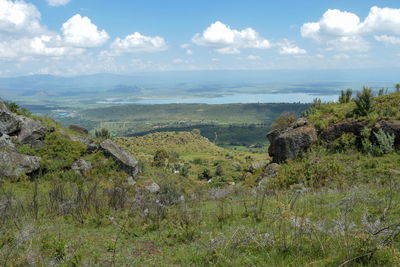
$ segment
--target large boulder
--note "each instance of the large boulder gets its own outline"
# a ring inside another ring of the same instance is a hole
[[[9,135],[4,134],[0,136],[0,151],[14,151],[16,150],[15,145],[12,141]]]
[[[100,147],[103,151],[105,155],[110,157],[114,159],[119,165],[122,169],[134,178],[136,178],[137,175],[139,171],[138,166],[138,162],[134,157],[130,155],[124,150],[117,145],[112,141],[108,139],[100,143]]]
[[[395,140],[394,145],[396,149],[400,149],[400,120],[389,119],[387,120],[380,120],[375,124],[373,128],[373,132],[378,132],[380,128],[381,129],[386,133],[390,134],[395,136]]]
[[[360,137],[363,129],[368,123],[367,119],[362,121],[350,120],[346,120],[332,125],[323,130],[321,134],[321,139],[326,142],[332,142],[338,138],[342,136],[342,134],[347,133],[351,133],[355,135],[356,136]]]
[[[317,132],[314,126],[308,123],[306,119],[301,118],[290,127],[288,129],[281,131],[273,131],[268,133],[267,137],[270,141],[270,145],[268,150],[269,154],[273,159],[272,161],[275,163],[281,163],[287,160],[296,158],[301,157],[304,152],[313,144],[317,141]]]
[[[75,136],[70,138],[72,139],[70,140],[74,141],[79,142],[87,146],[87,150],[85,151],[89,154],[92,153],[96,151],[100,148],[99,144],[95,142],[89,138],[84,136]]]
[[[5,104],[5,103],[0,101],[0,134],[5,134],[9,135],[14,134],[20,131],[21,126],[22,122],[19,116],[13,113],[9,110]]]
[[[33,146],[37,146],[42,144],[42,140],[43,141],[47,131],[47,128],[37,121],[26,117],[20,116],[21,124],[20,131],[18,134],[18,139],[21,144],[28,144]]]
[[[30,118],[29,118],[12,113],[7,107],[4,102],[0,102],[0,135],[3,134],[17,136],[18,140],[21,144],[28,144],[34,146],[41,145],[46,133],[49,130],[39,122]]]
[[[31,174],[40,169],[40,157],[37,157],[20,154],[16,151],[4,150],[0,150],[0,178],[11,178],[18,177],[23,174]]]

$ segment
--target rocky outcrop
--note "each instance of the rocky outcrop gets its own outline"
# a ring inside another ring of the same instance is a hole
[[[4,134],[8,135],[17,136],[18,140],[21,144],[28,144],[34,146],[41,145],[46,133],[48,130],[39,122],[30,118],[29,118],[12,113],[7,107],[4,102],[0,102],[0,134]]]
[[[390,134],[395,136],[395,141],[394,143],[395,149],[400,149],[400,120],[396,120],[392,119],[390,120],[380,120],[375,124],[373,128],[373,132],[378,132],[380,128],[381,129],[386,133]]]
[[[0,136],[0,151],[15,151],[15,145],[12,141],[9,135],[3,134],[4,135]]]
[[[23,174],[31,174],[36,171],[40,169],[40,157],[29,156],[21,154],[15,151],[9,150],[2,150],[0,153],[0,178],[9,178],[18,177]]]
[[[281,163],[287,160],[296,158],[301,157],[304,152],[313,144],[317,141],[317,132],[315,128],[312,124],[309,124],[305,118],[301,118],[294,123],[291,127],[285,130],[281,131],[273,131],[268,133],[267,137],[270,141],[270,145],[268,150],[269,154],[273,159],[273,163]]]
[[[42,125],[42,124],[35,120],[21,116],[20,115],[21,125],[20,130],[18,134],[18,139],[21,144],[28,144],[34,146],[39,146],[43,144],[42,140],[43,141],[45,136],[47,132],[47,128]]]
[[[118,146],[113,142],[108,139],[100,143],[100,147],[103,151],[105,155],[110,157],[114,159],[119,165],[122,169],[134,178],[136,178],[136,177],[138,173],[138,162],[134,157],[130,155],[124,150]]]
[[[277,176],[278,172],[279,165],[276,163],[271,163],[267,165],[264,170],[258,181],[258,186],[262,185],[264,183],[269,180],[274,178]]]
[[[72,170],[76,173],[80,175],[84,175],[92,169],[92,164],[89,162],[83,159],[79,159],[73,163],[71,167]]]
[[[160,191],[160,187],[157,183],[153,182],[149,183],[149,184],[145,186],[145,189],[150,193],[154,194],[159,192]]]
[[[19,116],[9,111],[9,110],[5,104],[5,103],[0,101],[0,134],[4,134],[11,135],[16,133],[20,130],[22,122]]]
[[[321,134],[321,139],[326,142],[332,142],[338,138],[342,136],[342,134],[347,133],[351,133],[359,137],[361,136],[361,132],[366,125],[368,124],[368,120],[361,121],[352,120],[348,121],[343,121],[332,125],[323,130]]]

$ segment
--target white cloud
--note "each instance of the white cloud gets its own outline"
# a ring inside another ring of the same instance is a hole
[[[40,23],[40,13],[34,5],[20,1],[15,2],[8,0],[0,0],[0,34],[18,34],[16,33],[32,34],[40,32],[44,30]]]
[[[165,51],[168,47],[165,40],[161,37],[157,36],[153,37],[145,36],[137,32],[127,36],[123,39],[117,37],[111,45],[111,54],[120,55],[130,53],[153,52]]]
[[[98,30],[98,27],[94,24],[91,21],[88,17],[83,17],[78,14],[76,14],[63,24],[61,30],[66,44],[76,47],[96,47],[100,46],[106,42],[109,38],[108,33],[104,30]]]
[[[66,5],[71,1],[69,0],[47,0],[48,4],[51,6],[61,6]]]
[[[185,43],[181,45],[181,48],[184,49],[188,48],[192,45],[188,43]]]
[[[375,6],[370,9],[370,12],[363,22],[356,14],[335,9],[330,9],[326,11],[318,22],[311,22],[303,24],[301,28],[301,33],[302,37],[312,39],[317,42],[322,43],[328,46],[328,50],[341,50],[348,51],[350,50],[363,52],[369,50],[369,44],[364,38],[365,35],[372,34],[400,34],[400,9],[386,8],[380,8]],[[385,42],[393,43],[394,39],[381,36],[377,36],[374,40]]]
[[[345,54],[336,54],[338,55],[334,55],[333,58],[333,59],[340,60],[345,59],[349,59],[350,57],[349,55]]]
[[[254,55],[250,55],[246,58],[249,60],[253,61],[257,61],[261,60],[261,57],[259,56]]]
[[[388,44],[396,45],[400,45],[400,37],[391,36],[385,35],[381,35],[379,36],[374,36],[374,39],[377,41],[382,42]]]
[[[193,51],[191,49],[187,49],[186,52],[187,55],[193,55]]]
[[[202,46],[214,48],[215,51],[222,54],[236,54],[240,53],[240,49],[247,48],[262,49],[266,49],[272,47],[268,40],[261,37],[258,32],[251,28],[247,28],[240,31],[233,29],[219,21],[217,21],[209,26],[202,34],[198,33],[192,38],[192,42],[197,45]]]
[[[362,29],[361,29],[363,33],[382,34],[400,34],[400,9],[386,8],[380,8],[375,6],[371,8],[369,13],[365,20],[361,25]]]
[[[307,52],[306,50],[299,47],[293,43],[294,42],[286,39],[283,40],[283,41],[277,44],[280,47],[279,52],[280,54],[287,55],[295,55],[306,54]]]

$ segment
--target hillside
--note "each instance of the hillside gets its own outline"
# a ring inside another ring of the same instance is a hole
[[[10,131],[10,138],[4,135],[0,139],[0,152],[41,158],[39,170],[13,177],[2,177],[0,187],[0,264],[5,265],[61,265],[70,266],[91,265],[114,266],[134,265],[147,266],[400,266],[400,197],[397,192],[400,188],[400,162],[399,147],[400,93],[376,97],[356,96],[340,103],[315,103],[305,112],[306,118],[277,120],[269,134],[271,158],[264,153],[241,152],[218,147],[196,131],[155,133],[139,137],[127,137],[110,140],[98,139],[69,130],[50,120],[33,116],[13,105],[7,105],[13,112],[2,109],[8,120],[0,120],[0,131]],[[43,138],[38,138],[38,134],[24,135],[23,121],[28,121],[43,130]],[[90,163],[93,168],[85,170],[81,160],[78,173],[75,164],[80,159]],[[13,119],[23,125],[4,123]],[[361,106],[356,105],[361,97],[365,100]],[[26,118],[40,122],[43,128]]]

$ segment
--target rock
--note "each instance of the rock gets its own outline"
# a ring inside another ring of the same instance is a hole
[[[89,162],[83,159],[79,159],[73,163],[71,167],[72,170],[76,173],[82,175],[84,175],[92,169],[92,164]]]
[[[153,194],[158,193],[160,189],[160,187],[157,183],[153,182],[151,183],[146,186],[145,185],[145,189],[149,192]]]
[[[15,145],[12,141],[9,135],[3,134],[0,138],[0,149],[1,151],[5,150],[10,151],[14,151],[16,150]]]
[[[261,177],[258,182],[258,186],[259,186],[268,180],[276,177],[278,173],[279,164],[275,163],[270,163],[265,167],[264,171],[261,176]]]
[[[89,132],[88,130],[80,126],[76,125],[70,125],[69,128],[70,129],[78,133],[84,134],[88,134]]]
[[[19,132],[22,123],[20,117],[9,110],[5,104],[5,103],[0,101],[0,134],[3,134],[12,135],[18,132]]]
[[[10,178],[17,177],[23,174],[31,174],[36,171],[40,169],[40,162],[41,158],[37,157],[20,154],[14,151],[1,150],[0,153],[0,177]]]
[[[128,177],[126,182],[128,186],[133,186],[137,183],[136,182],[132,176],[130,176]]]
[[[100,144],[100,147],[103,151],[105,155],[110,157],[114,159],[124,171],[125,171],[135,179],[138,174],[138,162],[134,157],[130,155],[124,150],[118,146],[113,142],[109,139],[107,139]]]
[[[361,133],[363,129],[368,123],[369,122],[365,120],[363,121],[350,120],[346,121],[342,121],[328,127],[322,131],[321,136],[322,140],[326,142],[332,142],[338,138],[342,136],[343,133],[351,133],[359,137],[361,136]]]
[[[317,132],[314,126],[310,124],[306,123],[305,125],[298,127],[299,123],[295,122],[293,126],[285,130],[281,131],[274,131],[270,132],[267,136],[270,142],[270,145],[268,150],[269,154],[273,159],[273,163],[281,163],[287,161],[285,160],[294,159],[302,156],[302,153],[306,151],[309,147],[317,141]]]
[[[39,146],[43,144],[42,140],[43,141],[45,136],[47,132],[47,129],[42,124],[35,120],[21,116],[20,117],[22,123],[21,126],[20,131],[18,134],[18,139],[21,144],[29,144],[33,146]]]
[[[394,145],[395,149],[399,150],[400,148],[400,120],[396,120],[392,119],[390,120],[381,120],[377,122],[374,126],[372,131],[374,132],[378,132],[380,128],[381,129],[386,133],[390,134],[395,136],[395,140]],[[371,136],[374,138],[375,138],[373,135]]]

